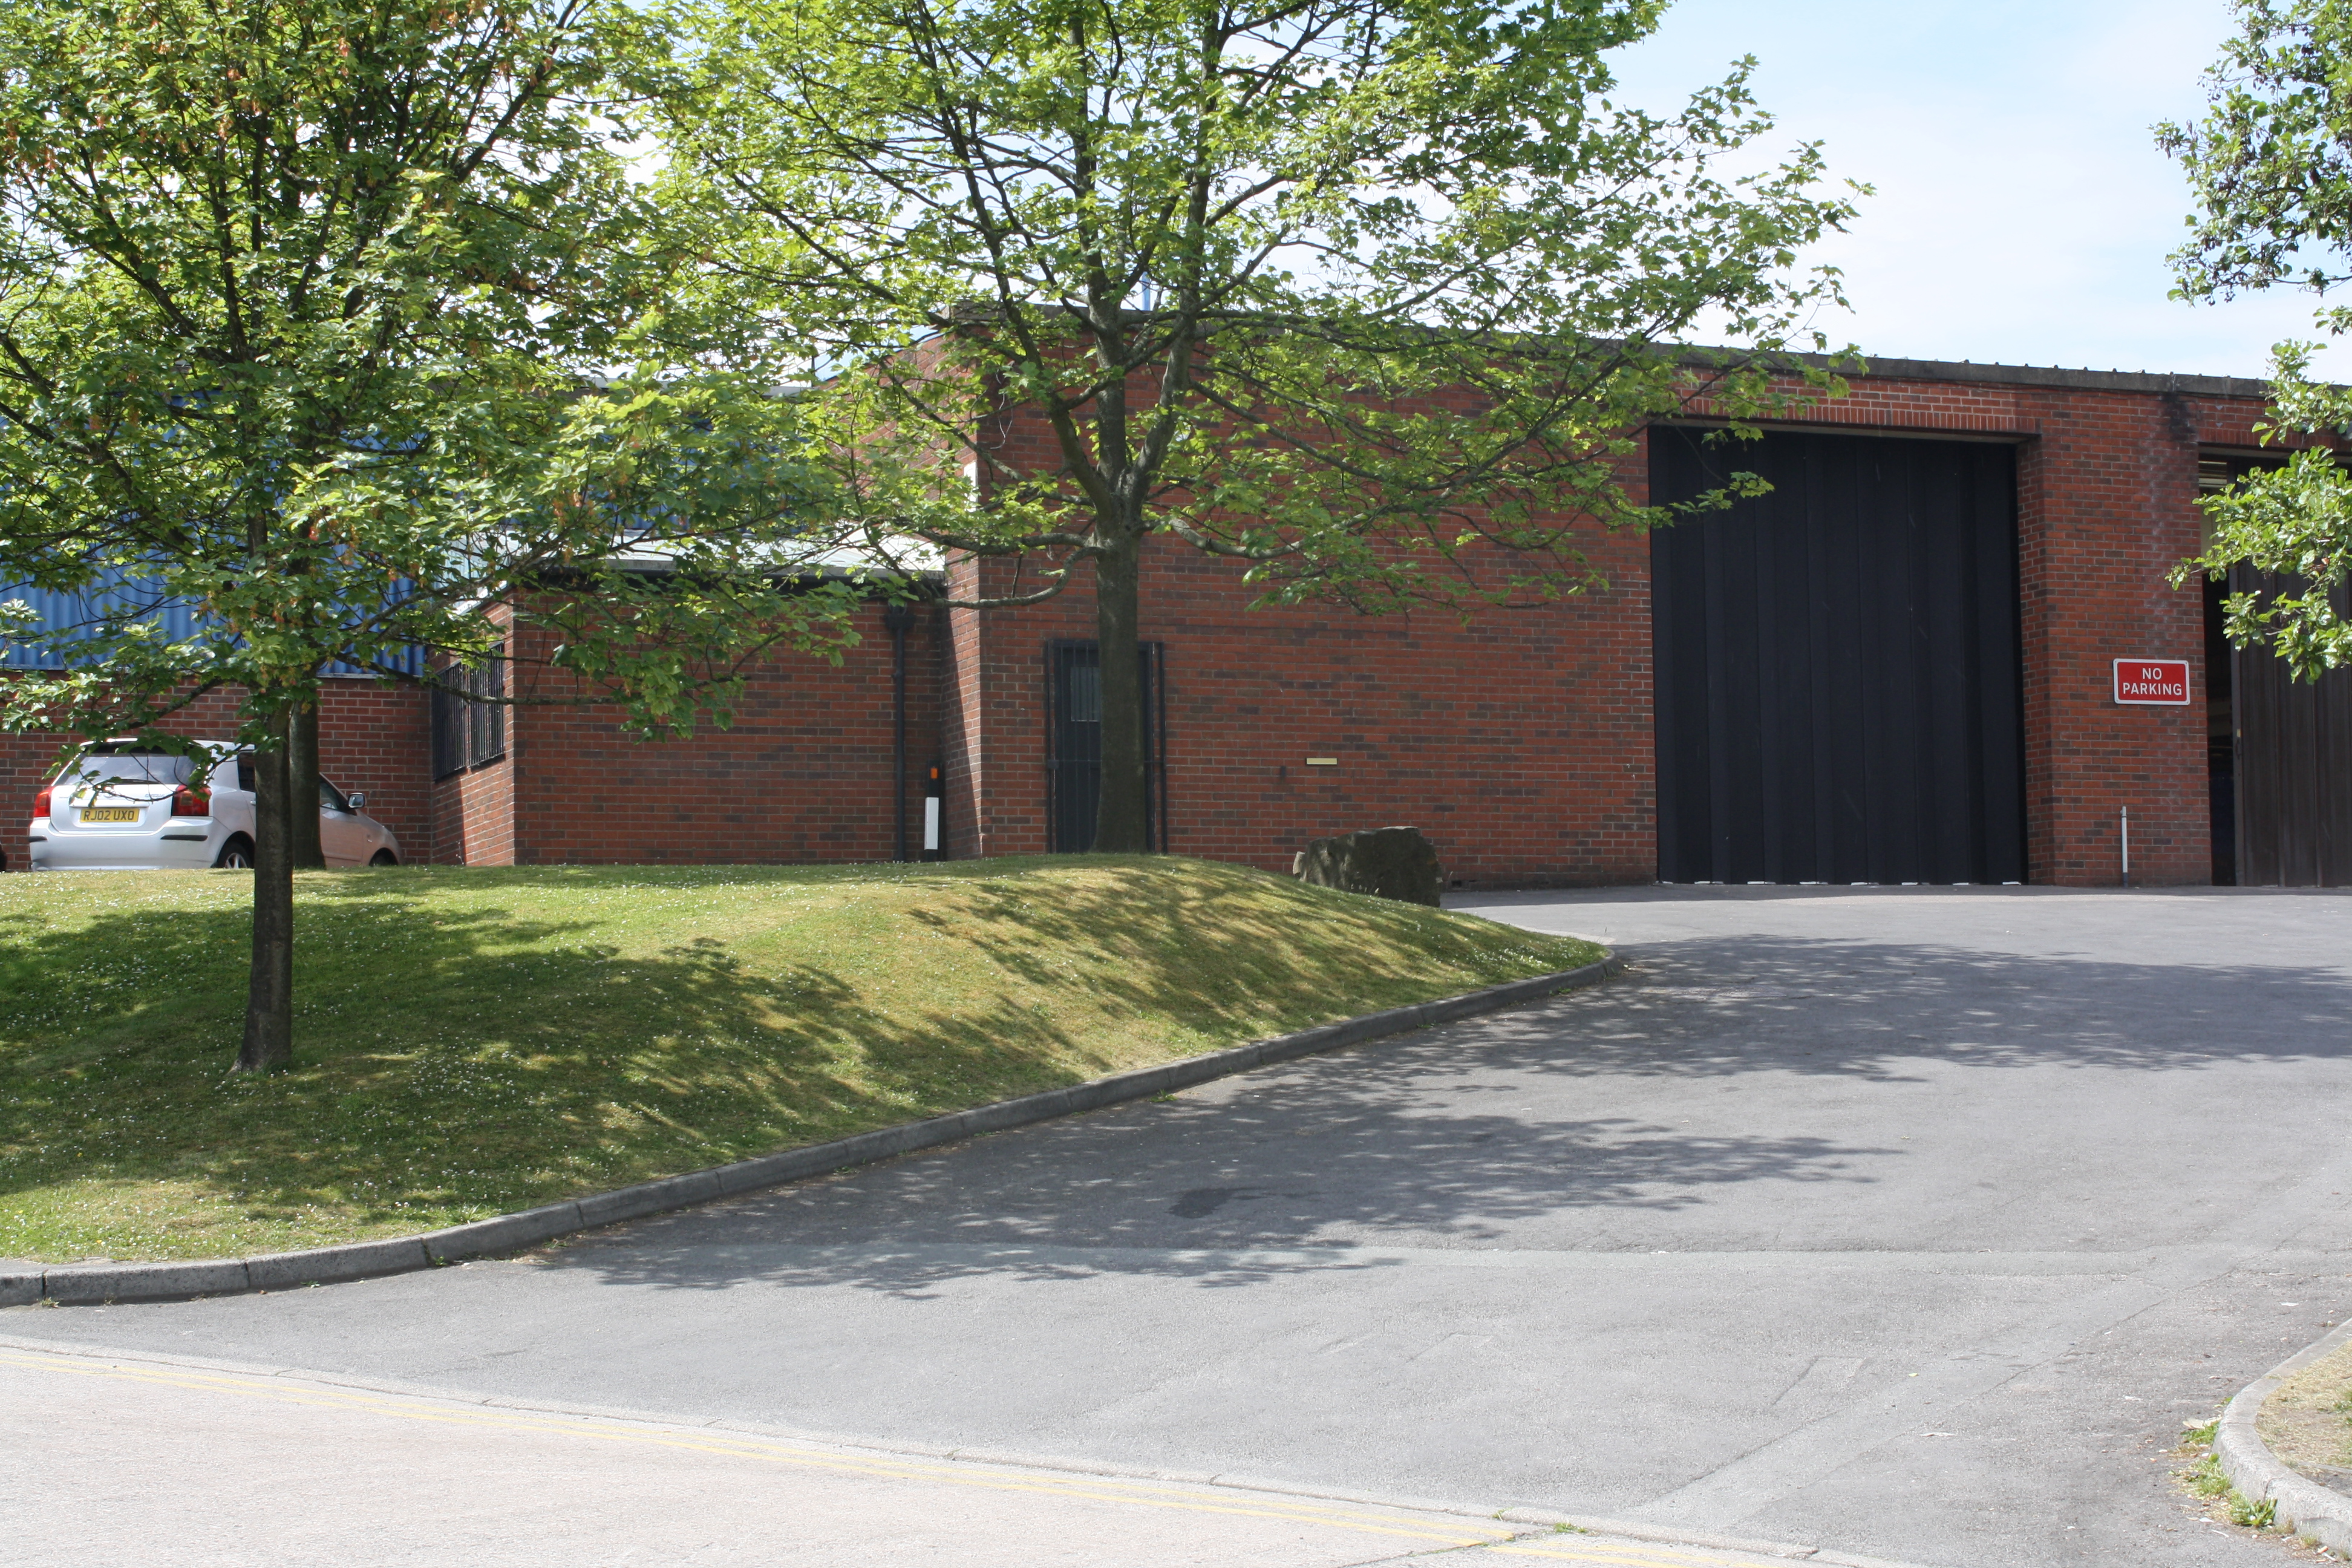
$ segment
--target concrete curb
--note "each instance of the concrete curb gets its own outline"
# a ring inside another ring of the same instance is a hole
[[[910,1152],[1180,1089],[1296,1058],[1445,1024],[1598,983],[1622,970],[1614,954],[1592,964],[1421,1004],[1352,1017],[1293,1034],[917,1121],[419,1235],[236,1259],[63,1266],[0,1272],[0,1308],[47,1301],[61,1305],[178,1300],[341,1282],[418,1270],[472,1258],[513,1252],[562,1236],[872,1163]]]
[[[414,1398],[446,1401],[506,1410],[703,1431],[904,1458],[1203,1487],[1242,1492],[1405,1510],[1536,1526],[1563,1526],[1597,1536],[1797,1561],[1814,1568],[1924,1568],[1918,1563],[1842,1552],[1812,1544],[1780,1542],[1517,1505],[1504,1507],[1308,1485],[1231,1471],[1174,1469],[960,1445],[863,1438],[724,1418],[698,1421],[628,1407],[541,1400],[298,1368],[0,1335],[0,1349],[75,1358],[271,1378]]]
[[[2213,1450],[2222,1472],[2240,1494],[2251,1501],[2274,1500],[2276,1527],[2345,1556],[2352,1555],[2352,1499],[2297,1474],[2269,1450],[2258,1433],[2257,1419],[2263,1404],[2283,1381],[2352,1341],[2352,1322],[2346,1323],[2242,1390],[2231,1400],[2219,1423]]]

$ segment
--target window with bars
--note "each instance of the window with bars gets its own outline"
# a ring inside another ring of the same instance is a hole
[[[495,655],[478,667],[447,666],[439,671],[432,694],[432,728],[435,776],[439,779],[505,756],[505,660]]]

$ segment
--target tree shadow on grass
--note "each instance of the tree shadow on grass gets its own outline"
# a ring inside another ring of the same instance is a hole
[[[1090,987],[1139,1015],[1181,1018],[1197,1027],[1238,1037],[1270,1026],[1288,1029],[1528,976],[1556,958],[1562,940],[1394,901],[1311,888],[1285,878],[1223,866],[1216,878],[1171,883],[1160,861],[1122,856],[1003,861],[1010,874],[966,879],[954,917],[915,908],[909,917],[943,932],[952,929],[1004,972],[1031,984],[1051,984],[1071,953],[1091,959]],[[1022,868],[1057,863],[1083,867],[1085,882],[1042,884],[1021,878]]]
[[[463,873],[466,902],[429,897],[444,872],[306,876],[298,916],[297,1052],[292,1071],[253,1079],[226,1074],[240,1029],[250,914],[231,905],[109,908],[68,931],[24,915],[0,921],[0,1068],[11,1083],[0,1122],[0,1195],[68,1181],[195,1183],[226,1195],[247,1221],[299,1226],[305,1211],[338,1210],[375,1229],[425,1227],[773,1151],[1079,1080],[1103,1068],[1037,992],[1080,984],[1098,1014],[1186,1031],[1197,1049],[1527,973],[1522,938],[1375,900],[1342,900],[1220,867],[1171,879],[1162,861],[1083,861],[1084,878],[1038,879],[1035,861],[940,868],[698,868]],[[894,931],[956,940],[1004,979],[942,997],[901,994],[859,953],[856,978],[821,963],[747,964],[719,936],[694,936],[646,955],[598,941],[596,919],[551,919],[500,890],[779,886],[888,881],[939,889],[937,909],[916,899]],[[1414,944],[1440,951],[1439,973],[1415,972]]]
[[[0,931],[13,970],[0,988],[0,1070],[8,1081],[0,1120],[0,1194],[21,1194],[68,1180],[196,1182],[231,1194],[248,1219],[287,1221],[313,1206],[339,1207],[366,1225],[446,1223],[803,1143],[1072,1080],[1070,1040],[1030,1013],[982,1005],[889,1014],[858,986],[805,963],[753,972],[715,938],[629,957],[587,938],[589,923],[533,920],[496,905],[455,910],[359,898],[309,917],[298,963],[297,1057],[291,1070],[253,1079],[228,1076],[242,1010],[248,917],[237,910],[121,910],[66,933],[16,923]]]

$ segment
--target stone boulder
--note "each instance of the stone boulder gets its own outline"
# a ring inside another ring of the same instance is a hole
[[[1312,841],[1294,860],[1293,873],[1308,884],[1437,907],[1444,884],[1444,872],[1433,844],[1415,826],[1391,826],[1361,830]]]

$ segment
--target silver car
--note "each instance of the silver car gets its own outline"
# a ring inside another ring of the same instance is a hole
[[[119,741],[90,745],[37,794],[28,839],[32,870],[193,868],[252,866],[254,850],[252,756],[225,742],[200,742],[211,763]],[[394,833],[363,812],[364,793],[348,795],[321,777],[319,830],[329,866],[384,866],[399,864],[401,853]]]

